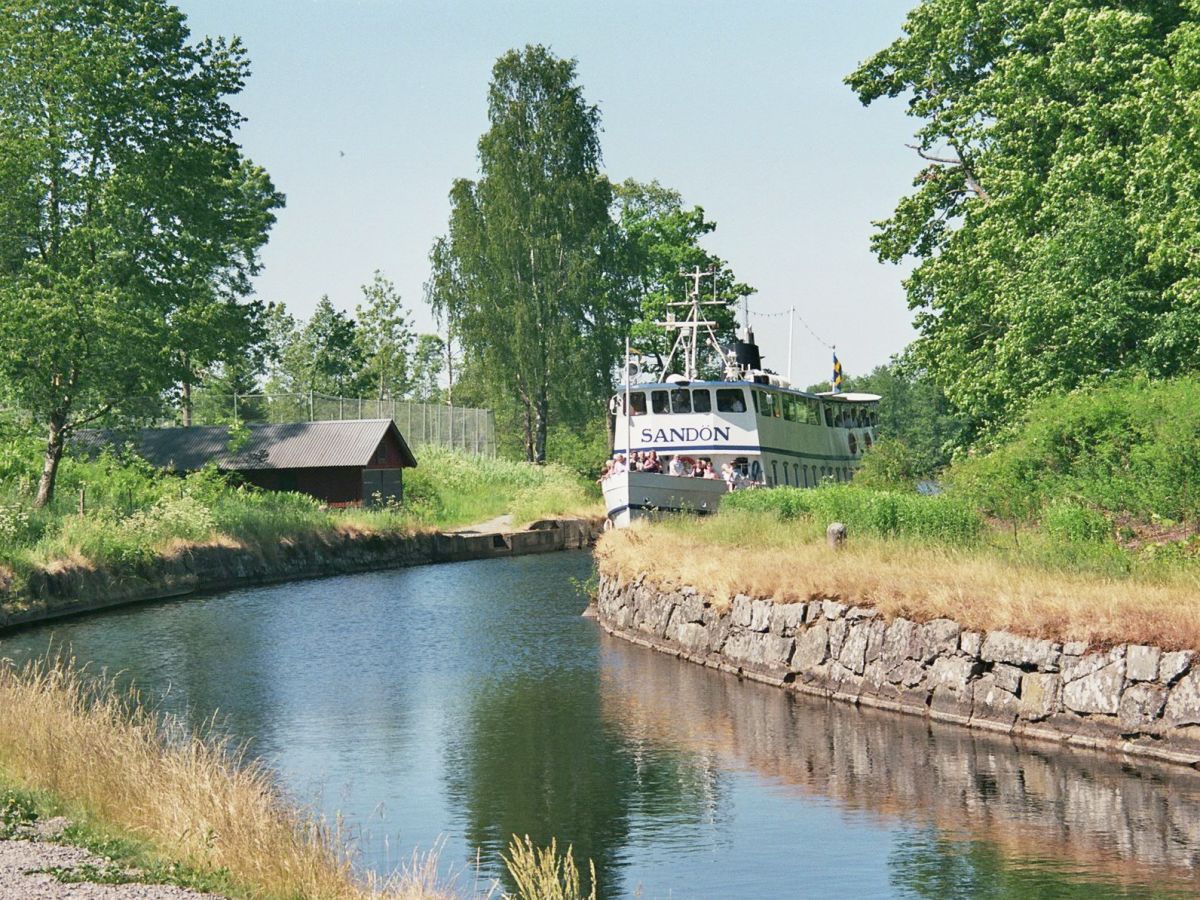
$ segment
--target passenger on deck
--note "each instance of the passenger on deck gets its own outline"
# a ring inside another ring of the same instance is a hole
[[[618,454],[613,461],[613,464],[609,474],[620,474],[628,471],[628,468],[624,454]]]
[[[649,451],[643,459],[643,471],[649,473],[663,473],[662,465],[657,455],[656,451]]]
[[[668,467],[668,474],[674,476],[680,477],[687,474],[684,464],[681,457],[677,455],[670,460]]]

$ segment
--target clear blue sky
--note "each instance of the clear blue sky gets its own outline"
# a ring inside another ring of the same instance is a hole
[[[434,327],[421,299],[431,241],[445,230],[450,182],[477,173],[476,142],[487,126],[485,96],[491,65],[507,49],[538,42],[578,61],[579,81],[603,114],[604,167],[612,179],[660,180],[719,223],[706,245],[730,262],[737,276],[758,288],[750,309],[762,313],[780,313],[793,304],[821,337],[835,344],[848,373],[862,373],[904,347],[913,335],[897,268],[879,264],[869,252],[870,221],[885,217],[910,185],[918,160],[904,145],[913,130],[899,99],[864,109],[841,80],[859,62],[894,39],[913,0],[792,0],[788,2],[443,2],[399,0],[182,0],[194,35],[240,35],[248,46],[254,75],[235,104],[249,118],[241,133],[248,155],[266,168],[288,198],[264,255],[265,270],[257,283],[258,294],[306,316],[322,293],[349,310],[376,267],[395,281],[423,331]],[[802,384],[828,378],[829,353],[796,323],[794,380]],[[769,366],[786,373],[787,319],[763,318],[755,325]]]

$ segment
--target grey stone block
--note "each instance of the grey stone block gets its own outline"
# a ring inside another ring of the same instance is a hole
[[[821,622],[808,628],[796,636],[795,647],[791,661],[791,669],[797,672],[811,670],[825,662],[829,658],[828,649],[829,633],[827,623]]]
[[[1168,685],[1172,684],[1190,668],[1195,655],[1194,651],[1175,651],[1162,654],[1160,661],[1158,679],[1160,683]]]
[[[997,663],[992,670],[992,674],[997,687],[1014,695],[1018,693],[1023,672],[1017,667],[1003,663]]]
[[[1025,673],[1022,678],[1021,685],[1019,711],[1021,718],[1033,721],[1044,719],[1057,712],[1061,687],[1061,676],[1057,674],[1043,673]]]
[[[1034,667],[1046,671],[1053,671],[1057,669],[1061,656],[1061,647],[1054,642],[1043,639],[1031,638],[1002,631],[987,632],[982,643],[980,655],[985,661],[1007,663],[1022,667]]]
[[[1139,683],[1131,686],[1125,690],[1120,702],[1118,717],[1121,728],[1125,731],[1144,731],[1156,723],[1163,712],[1168,692],[1165,687],[1153,684]]]
[[[1129,645],[1126,652],[1126,674],[1129,679],[1136,682],[1155,681],[1158,676],[1158,670],[1162,654],[1160,648],[1142,645]]]
[[[1125,681],[1125,660],[1121,659],[1083,677],[1067,682],[1063,689],[1063,704],[1067,708],[1080,713],[1116,715],[1119,710],[1121,696]]]
[[[1165,723],[1170,727],[1200,724],[1200,672],[1193,671],[1184,677],[1171,689],[1164,712]]]

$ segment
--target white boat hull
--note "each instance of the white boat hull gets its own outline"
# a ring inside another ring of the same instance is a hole
[[[609,521],[617,527],[627,527],[633,519],[658,517],[677,513],[706,514],[715,512],[728,488],[723,480],[675,476],[657,473],[626,472],[607,477],[602,485]]]

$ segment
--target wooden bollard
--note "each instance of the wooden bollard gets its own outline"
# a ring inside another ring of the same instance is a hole
[[[843,547],[847,538],[847,527],[842,523],[838,522],[834,522],[827,527],[826,534],[827,545],[831,548],[837,550]]]

